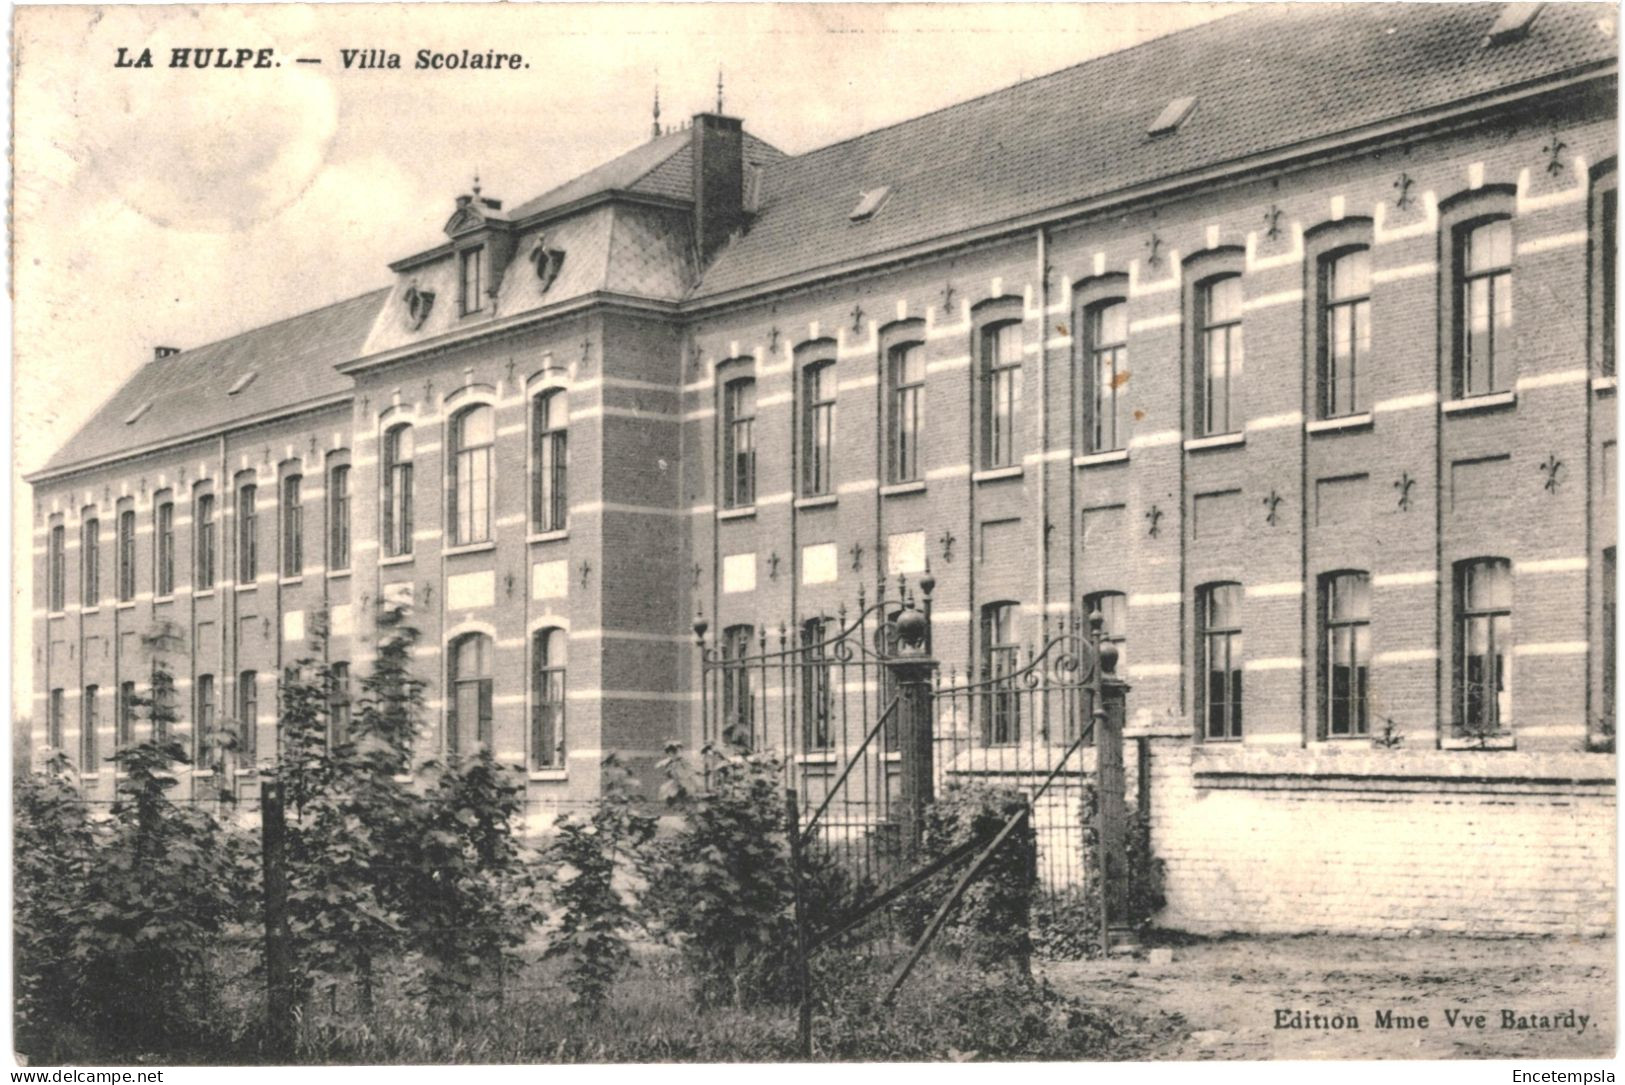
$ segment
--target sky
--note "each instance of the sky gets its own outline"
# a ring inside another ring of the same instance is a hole
[[[13,288],[13,704],[28,709],[31,495],[20,476],[41,466],[160,345],[187,348],[389,284],[388,262],[429,247],[477,171],[483,192],[513,207],[648,139],[655,88],[667,125],[714,107],[721,69],[725,112],[744,119],[748,131],[794,155],[1238,10],[1228,4],[711,4],[64,7],[15,9]],[[201,70],[169,68],[170,50],[184,48],[273,49],[281,67]],[[418,50],[521,53],[526,66],[517,70],[416,70]],[[344,48],[399,53],[401,69],[345,69]],[[131,61],[150,48],[154,67],[119,67],[120,48]]]

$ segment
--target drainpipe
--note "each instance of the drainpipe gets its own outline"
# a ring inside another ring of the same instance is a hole
[[[1035,233],[1037,262],[1039,327],[1037,361],[1037,407],[1039,419],[1039,442],[1037,466],[1038,497],[1037,552],[1040,556],[1038,572],[1038,597],[1041,619],[1041,644],[1048,641],[1049,530],[1047,471],[1047,457],[1049,442],[1049,421],[1047,407],[1047,344],[1049,300],[1047,231],[1041,227]]]

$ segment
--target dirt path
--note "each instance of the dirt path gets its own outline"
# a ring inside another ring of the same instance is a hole
[[[1150,1057],[1164,1059],[1443,1058],[1597,1058],[1613,1054],[1616,1033],[1615,952],[1613,940],[1497,940],[1439,936],[1399,939],[1310,936],[1286,938],[1235,938],[1172,947],[1172,963],[1152,963],[1145,949],[1128,959],[1054,964],[1045,970],[1057,988],[1084,998],[1181,1017],[1184,1025]],[[1276,1028],[1278,1011],[1328,1018],[1338,1014],[1358,1020],[1358,1028],[1331,1028],[1310,1019],[1300,1028]],[[1399,1028],[1401,1017],[1425,1017],[1428,1027]],[[1378,1011],[1392,1012],[1392,1027],[1379,1027]],[[1508,1028],[1502,1013],[1509,1010],[1516,1016]]]

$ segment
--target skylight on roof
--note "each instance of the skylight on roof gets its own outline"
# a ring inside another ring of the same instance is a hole
[[[153,401],[149,400],[144,402],[133,411],[125,420],[125,425],[130,425],[140,420],[145,414],[149,412],[153,405]]]
[[[228,390],[228,395],[236,395],[248,387],[257,377],[257,371],[251,370],[242,375]]]
[[[865,221],[877,213],[891,192],[888,185],[860,193],[860,201],[849,214],[849,218],[855,222]]]
[[[1147,129],[1149,135],[1156,136],[1172,132],[1185,120],[1194,109],[1196,102],[1195,97],[1181,97],[1172,99]]]
[[[1520,39],[1527,34],[1530,26],[1544,4],[1537,2],[1515,2],[1504,4],[1495,22],[1484,39],[1484,47],[1491,47],[1509,43]]]

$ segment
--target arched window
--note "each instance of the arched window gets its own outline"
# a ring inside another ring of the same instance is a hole
[[[1456,593],[1455,712],[1457,732],[1462,736],[1483,739],[1507,733],[1512,721],[1511,683],[1513,583],[1510,562],[1499,558],[1482,558],[1459,563],[1456,569]]]
[[[118,599],[123,602],[133,601],[137,592],[136,549],[136,515],[132,506],[120,510],[118,516],[118,550],[117,585]]]
[[[533,401],[533,465],[532,498],[533,530],[539,532],[563,530],[567,526],[568,400],[565,390],[554,389],[537,396]]]
[[[451,429],[452,452],[448,482],[451,490],[449,504],[453,529],[453,545],[463,545],[488,541],[490,537],[490,515],[492,472],[492,450],[494,439],[494,410],[488,405],[477,405],[464,410],[453,418]]]
[[[173,595],[175,586],[175,560],[174,505],[171,493],[165,491],[156,496],[154,510],[155,562],[154,592],[156,597],[163,598]]]
[[[1370,582],[1366,572],[1334,572],[1321,578],[1320,613],[1322,627],[1320,673],[1322,712],[1321,732],[1323,737],[1362,737],[1370,734]]]
[[[1458,337],[1456,347],[1456,394],[1459,399],[1511,389],[1514,370],[1512,354],[1512,223],[1507,217],[1471,222],[1456,231],[1455,270]]]
[[[48,587],[47,591],[48,609],[52,612],[61,612],[65,609],[66,587],[66,572],[65,527],[58,517],[50,526],[48,546]]]
[[[723,467],[723,495],[725,508],[738,508],[753,505],[755,498],[755,455],[754,432],[755,410],[755,381],[748,377],[729,382],[724,388]]]
[[[257,671],[241,671],[238,678],[237,699],[238,733],[237,737],[239,760],[243,765],[253,765],[256,761],[256,748],[258,729],[258,710]]]
[[[413,476],[414,434],[410,425],[398,425],[385,433],[383,463],[383,520],[385,555],[393,557],[412,553],[413,511]]]
[[[99,686],[92,684],[84,687],[82,705],[81,736],[81,772],[92,773],[99,771],[98,758],[97,731],[99,727]]]
[[[1021,729],[1020,695],[1015,685],[1014,675],[1019,668],[1019,647],[1017,639],[1018,603],[1007,601],[988,603],[982,609],[981,621],[983,682],[986,690],[986,702],[983,720],[984,745],[1010,745],[1019,742]]]
[[[803,386],[802,447],[802,494],[807,497],[832,493],[832,467],[836,389],[836,369],[833,360],[821,360],[808,365],[802,370]]]
[[[1618,247],[1617,238],[1617,171],[1611,164],[1593,171],[1592,194],[1592,292],[1593,324],[1598,370],[1602,376],[1613,376],[1615,372],[1615,349]]]
[[[566,745],[566,673],[568,649],[567,633],[562,629],[550,628],[537,631],[533,636],[533,696],[530,744],[530,763],[533,770],[563,768]]]
[[[333,571],[347,570],[350,566],[351,534],[350,511],[351,507],[350,484],[350,464],[339,464],[330,467],[328,483],[329,525],[329,541],[328,568]]]
[[[303,571],[303,526],[302,477],[296,474],[284,477],[282,481],[281,527],[282,543],[282,577],[299,577]]]
[[[980,372],[983,388],[981,406],[982,467],[988,469],[1019,464],[1019,446],[1016,434],[1019,418],[1022,389],[1022,338],[1020,324],[1014,320],[984,327],[980,340]]]
[[[492,648],[491,638],[481,633],[469,633],[453,642],[450,654],[448,685],[451,695],[448,717],[447,745],[449,753],[472,753],[480,744],[490,748],[493,714],[491,666]]]
[[[98,606],[100,597],[99,558],[99,518],[89,514],[93,512],[93,508],[87,508],[82,523],[81,554],[82,573],[81,578],[81,604],[88,609]]]
[[[748,625],[734,625],[724,631],[721,644],[724,663],[721,697],[724,738],[737,738],[749,742],[753,732],[753,707],[750,670],[746,662],[751,652],[753,629]]]
[[[1239,274],[1217,276],[1202,282],[1197,288],[1196,371],[1196,436],[1236,433],[1242,423],[1236,391],[1243,358],[1242,313],[1242,282]]]
[[[897,345],[889,351],[888,468],[890,483],[915,482],[923,477],[920,453],[920,440],[923,429],[923,409],[925,378],[925,352],[923,344],[916,342]]]
[[[334,661],[328,668],[329,695],[328,716],[330,746],[350,740],[353,720],[351,703],[352,691],[350,667],[348,662]]]
[[[1091,305],[1085,310],[1083,325],[1083,355],[1085,359],[1083,412],[1086,451],[1093,453],[1125,448],[1126,428],[1122,415],[1119,393],[1128,373],[1127,362],[1128,305],[1122,298],[1110,298]]]
[[[237,584],[246,586],[255,583],[258,574],[257,557],[257,486],[250,481],[240,485],[237,492],[238,500],[238,557]]]
[[[1320,301],[1321,315],[1319,341],[1320,418],[1331,418],[1360,413],[1368,408],[1370,333],[1370,251],[1366,248],[1353,248],[1334,253],[1324,258],[1320,265]]]
[[[1241,585],[1234,583],[1216,583],[1197,589],[1198,716],[1203,722],[1205,737],[1210,740],[1239,740],[1242,736],[1242,672]]]
[[[819,617],[803,621],[801,631],[803,653],[802,666],[802,726],[803,750],[809,752],[833,749],[832,719],[833,715],[833,693],[831,665],[828,658],[826,640],[833,635],[833,624],[830,619]]]
[[[196,495],[194,515],[195,551],[195,578],[197,591],[205,591],[213,589],[216,579],[217,531],[215,515],[215,497],[210,493],[204,492]]]
[[[199,674],[194,681],[197,761],[201,765],[208,764],[211,756],[211,737],[216,727],[216,701],[213,674]]]

